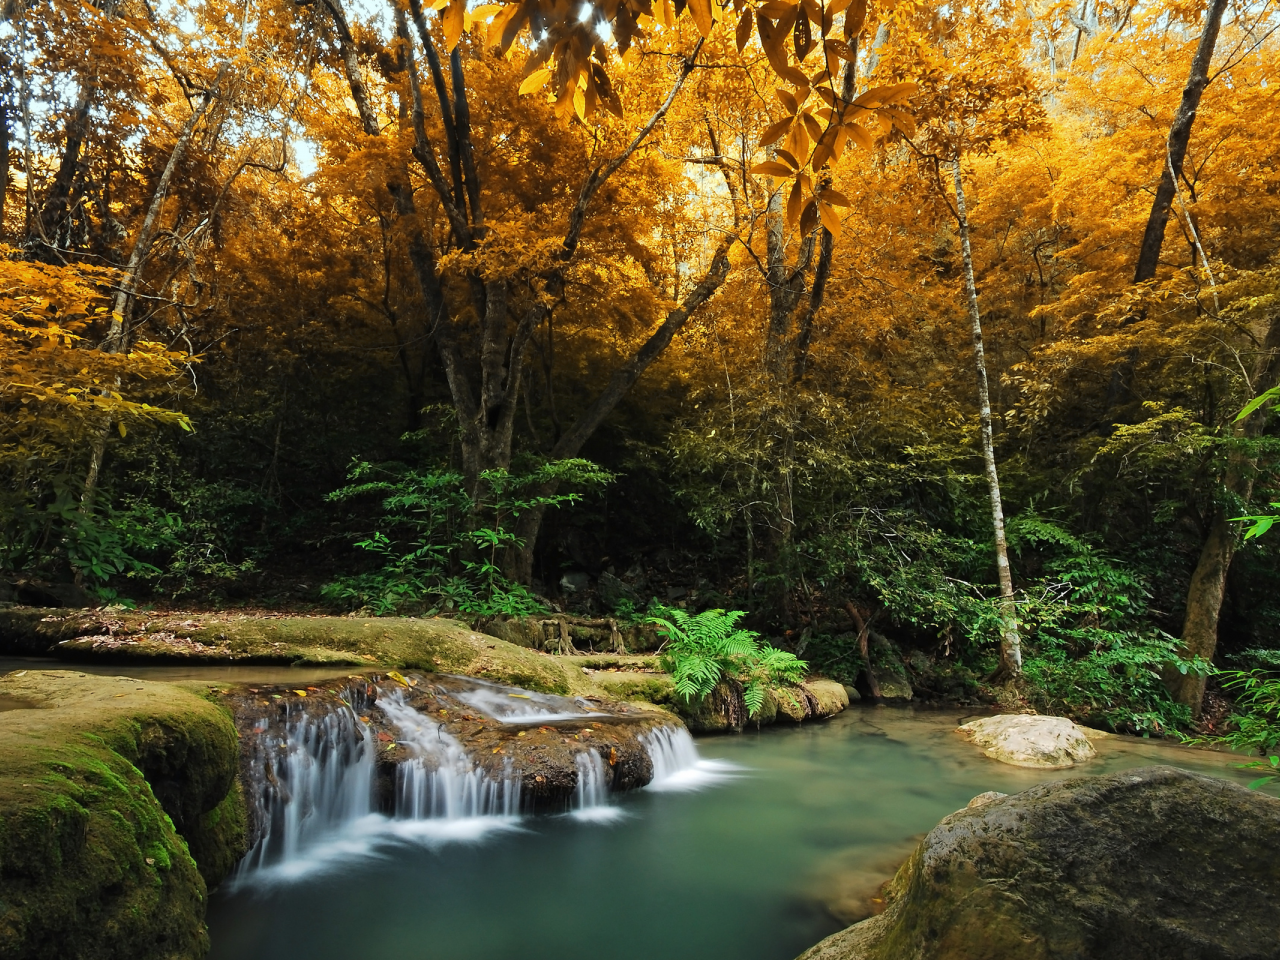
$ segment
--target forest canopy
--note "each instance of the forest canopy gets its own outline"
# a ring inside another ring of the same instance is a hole
[[[750,625],[838,680],[887,649],[942,693],[1021,676],[1036,704],[1131,730],[1162,731],[1201,714],[1210,664],[1248,668],[1280,663],[1277,538],[1243,536],[1276,502],[1277,428],[1267,396],[1280,378],[1280,12],[1272,0],[927,3],[922,0],[527,0],[479,5],[456,0],[8,0],[0,18],[0,570],[14,598],[68,584],[94,603],[228,605],[487,617],[560,609],[641,618],[650,601],[746,611]]]

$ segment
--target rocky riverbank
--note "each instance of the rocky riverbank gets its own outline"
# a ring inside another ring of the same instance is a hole
[[[884,891],[885,912],[834,934],[801,956],[803,960],[1131,960],[1135,958],[1185,958],[1189,960],[1261,960],[1277,956],[1275,918],[1280,915],[1280,801],[1216,778],[1162,766],[1042,785],[1011,796],[983,795],[931,831]]]

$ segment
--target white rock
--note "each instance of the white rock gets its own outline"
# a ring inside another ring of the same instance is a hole
[[[1067,718],[1023,715],[999,715],[970,722],[959,727],[959,731],[977,744],[986,748],[985,755],[993,759],[1016,766],[1050,769],[1068,767],[1094,758],[1097,752],[1081,728]]]

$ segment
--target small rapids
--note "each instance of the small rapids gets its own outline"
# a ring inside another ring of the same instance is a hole
[[[245,781],[250,787],[255,841],[233,877],[233,885],[286,880],[338,867],[349,860],[381,855],[393,844],[414,843],[430,847],[456,842],[475,842],[497,832],[519,830],[523,815],[547,806],[538,802],[556,773],[563,790],[560,809],[581,822],[610,822],[626,815],[610,798],[616,792],[647,783],[655,791],[694,790],[731,775],[732,765],[701,759],[687,729],[652,718],[620,717],[589,703],[450,677],[449,700],[439,700],[427,713],[419,692],[406,686],[358,684],[336,693],[331,702],[282,698],[276,714],[257,719],[248,730]],[[628,751],[645,774],[624,776],[621,752]],[[538,766],[556,749],[561,769]],[[491,739],[468,738],[467,729],[483,730]],[[506,731],[495,741],[492,730]]]

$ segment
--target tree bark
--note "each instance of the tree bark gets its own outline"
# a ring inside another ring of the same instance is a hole
[[[4,228],[7,196],[10,173],[10,160],[9,156],[11,136],[11,110],[6,96],[4,101],[0,102],[0,240],[4,237],[6,232]]]
[[[157,183],[143,223],[135,240],[125,272],[114,298],[109,331],[100,349],[107,353],[127,353],[129,348],[130,314],[143,269],[148,258],[170,183],[191,141],[195,128],[215,98],[230,69],[230,64],[223,63],[215,79],[183,126],[164,169]],[[109,424],[92,442],[90,460],[80,505],[81,513],[91,512],[105,452]]]
[[[83,146],[88,134],[90,110],[94,89],[91,84],[85,83],[79,90],[76,103],[66,124],[66,138],[62,157],[46,198],[39,211],[36,222],[40,239],[49,247],[56,248],[58,231],[63,225],[70,211],[70,198],[80,163]]]
[[[1000,672],[1011,677],[1019,676],[1022,667],[1020,641],[1006,537],[1002,500],[993,444],[993,429],[987,368],[970,241],[970,236],[960,159],[956,159],[954,167],[956,206],[964,267],[966,298],[971,321],[980,410],[980,433],[983,458],[988,486],[996,555],[996,563],[1001,595],[1000,612],[1001,629]]]
[[[1162,172],[1140,247],[1134,278],[1135,283],[1147,281],[1155,276],[1172,202],[1176,191],[1176,180],[1181,174],[1195,117],[1203,92],[1209,81],[1208,73],[1228,0],[1210,0],[1205,23],[1181,99],[1167,138],[1167,163],[1162,161]]]
[[[1225,596],[1227,577],[1238,542],[1238,528],[1230,521],[1250,499],[1258,466],[1256,460],[1237,450],[1230,455],[1223,483],[1224,499],[1214,509],[1198,561],[1189,585],[1184,622],[1181,638],[1185,656],[1197,656],[1211,662],[1216,652],[1222,603]],[[1256,395],[1274,387],[1280,378],[1280,314],[1271,319],[1263,344],[1263,353],[1255,366],[1252,386]],[[1206,677],[1188,670],[1186,674],[1171,672],[1167,678],[1169,688],[1176,701],[1190,708],[1195,718],[1201,714]],[[1244,441],[1260,436],[1267,423],[1269,410],[1264,406],[1232,427],[1235,440]]]

